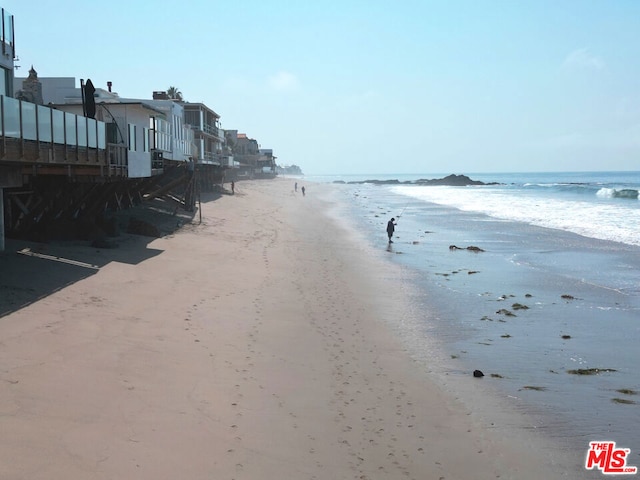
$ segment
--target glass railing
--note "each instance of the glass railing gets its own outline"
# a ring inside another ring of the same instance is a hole
[[[2,37],[1,40],[3,44],[3,54],[7,53],[5,50],[5,45],[10,46],[11,50],[10,54],[13,56],[14,38],[14,33],[13,16],[8,12],[2,8],[2,21],[1,25],[2,29],[0,33]]]
[[[18,100],[10,97],[0,96],[0,132],[4,137],[66,145],[84,148],[106,149],[106,128],[105,123],[89,118]]]

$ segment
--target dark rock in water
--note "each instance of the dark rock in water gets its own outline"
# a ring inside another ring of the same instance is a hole
[[[484,376],[484,373],[482,371],[478,370],[474,370],[473,375],[474,377],[479,378]]]
[[[450,245],[449,248],[451,250],[464,250],[464,249],[475,252],[484,252],[484,250],[476,246],[469,246],[465,248],[456,246],[457,245]]]
[[[456,186],[481,185],[489,185],[481,181],[472,180],[468,176],[464,175],[458,175],[452,174],[440,179],[421,179],[414,182],[419,185],[433,185]],[[489,184],[497,184],[493,182]]]
[[[414,181],[400,181],[396,179],[390,180],[377,180],[373,179],[362,181],[351,181],[345,183],[352,184],[360,184],[389,185],[429,185],[452,186],[492,185],[497,185],[499,182],[493,182],[487,183],[470,179],[468,176],[451,174],[443,178],[437,179],[421,179]],[[339,180],[332,182],[338,184],[344,184],[344,181]]]
[[[400,181],[396,179],[390,180],[382,180],[368,179],[370,180],[361,181],[347,182],[350,184],[363,184],[365,183],[379,185],[391,185],[406,184],[410,184],[413,182],[409,181],[401,182]]]
[[[567,373],[577,375],[596,375],[602,372],[616,372],[617,370],[609,368],[589,368],[585,369],[577,369],[567,370]]]

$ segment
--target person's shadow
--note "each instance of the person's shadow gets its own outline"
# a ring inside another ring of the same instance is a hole
[[[392,243],[388,243],[388,245],[386,251],[392,253],[393,253],[393,245]]]

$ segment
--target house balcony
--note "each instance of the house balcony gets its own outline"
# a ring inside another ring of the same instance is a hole
[[[215,165],[221,165],[220,153],[210,152],[204,152],[201,156],[200,163],[204,164]]]
[[[118,175],[126,175],[126,163],[116,146],[106,145],[106,123],[89,118],[0,95],[0,165],[22,167],[23,173],[54,174],[72,175],[76,173],[101,176]],[[109,158],[116,156],[117,162],[110,162]]]
[[[223,143],[225,140],[223,130],[215,126],[211,125],[205,125],[202,127],[198,125],[190,125],[196,133],[200,133],[214,137],[218,142]]]

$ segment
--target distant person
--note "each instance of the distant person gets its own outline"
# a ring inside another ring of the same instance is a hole
[[[231,185],[232,194],[235,194],[235,182],[233,181],[232,180]]]
[[[389,243],[393,243],[392,238],[392,237],[394,233],[396,224],[395,222],[395,218],[392,218],[388,221],[386,230],[388,235]]]
[[[305,195],[305,187],[303,186],[302,185],[301,190],[304,197]]]
[[[296,193],[298,189],[298,185],[297,182],[295,182],[294,186],[294,190]]]

